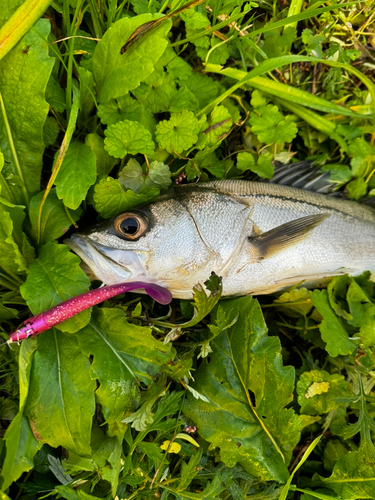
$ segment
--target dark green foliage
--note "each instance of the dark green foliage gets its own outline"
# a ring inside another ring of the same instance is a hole
[[[375,195],[374,103],[373,58],[375,7],[370,0],[351,5],[292,2],[199,1],[174,15],[184,2],[55,0],[29,31],[3,58],[0,38],[0,323],[3,340],[25,319],[89,289],[90,281],[64,242],[64,235],[78,224],[80,229],[150,201],[176,183],[257,176],[272,179],[276,161],[286,164],[309,158],[324,172],[329,172],[334,187],[355,200]],[[71,500],[120,499],[223,499],[375,499],[375,378],[375,289],[368,272],[358,277],[335,277],[325,290],[292,289],[276,297],[221,299],[221,278],[215,275],[195,287],[193,301],[173,301],[171,308],[160,309],[149,297],[132,295],[109,300],[14,348],[0,347],[1,384],[0,409],[2,432],[0,450],[2,499],[33,500],[49,496]],[[10,0],[0,10],[0,25],[6,22],[22,2]]]

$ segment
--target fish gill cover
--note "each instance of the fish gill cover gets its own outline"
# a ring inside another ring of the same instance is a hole
[[[4,342],[22,320],[90,289],[90,282],[73,253],[63,243],[64,235],[150,201],[173,184],[250,176],[272,179],[276,162],[287,164],[308,158],[327,176],[335,189],[356,200],[375,195],[375,178],[373,53],[375,45],[375,8],[371,0],[350,3],[238,1],[212,0],[185,3],[138,0],[100,2],[59,0],[42,2],[10,0],[0,10],[0,322]],[[214,275],[205,290],[197,285],[193,301],[174,301],[171,308],[158,306],[151,298],[130,294],[107,301],[18,346],[1,346],[1,499],[33,499],[49,496],[69,499],[287,499],[350,499],[375,498],[374,396],[375,330],[375,290],[368,272],[356,278],[345,276],[333,278],[326,290],[293,289],[277,296],[249,297],[220,301],[221,283]]]

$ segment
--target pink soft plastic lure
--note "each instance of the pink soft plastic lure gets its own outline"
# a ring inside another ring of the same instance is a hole
[[[16,331],[11,334],[7,343],[17,342],[37,335],[72,317],[82,311],[93,306],[122,293],[133,290],[142,289],[156,301],[162,304],[167,304],[171,302],[172,296],[169,290],[155,284],[140,282],[131,282],[129,283],[123,283],[107,286],[92,290],[67,300],[23,322]]]

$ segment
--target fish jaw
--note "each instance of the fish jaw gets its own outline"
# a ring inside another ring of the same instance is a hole
[[[115,250],[98,245],[91,241],[89,237],[83,235],[75,234],[71,238],[64,241],[70,249],[74,251],[89,268],[92,274],[106,285],[126,282],[132,280],[139,280],[150,282],[145,275],[140,261],[136,253],[132,251],[120,250]],[[116,258],[116,262],[112,259]]]

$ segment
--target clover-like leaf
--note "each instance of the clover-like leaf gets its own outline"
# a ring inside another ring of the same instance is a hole
[[[156,128],[156,138],[160,146],[171,153],[175,152],[179,154],[193,146],[198,141],[199,123],[193,112],[185,110],[179,113],[172,113],[169,121],[166,120],[159,122]]]
[[[168,188],[171,182],[171,173],[169,167],[162,162],[156,161],[151,162],[148,168],[144,170],[140,164],[133,158],[131,158],[125,167],[121,171],[119,174],[119,181],[125,188],[129,188],[135,192],[138,193],[146,187],[154,186],[162,190]]]
[[[111,217],[140,204],[150,201],[160,193],[159,189],[153,186],[144,188],[142,192],[138,194],[131,190],[124,190],[119,181],[110,177],[107,177],[96,184],[94,188],[93,203],[95,209],[102,217],[107,218]]]
[[[105,142],[105,149],[110,155],[116,158],[123,158],[125,155],[130,154],[134,155],[140,153],[150,157],[154,155],[155,146],[151,134],[143,125],[135,121],[125,120],[109,126],[105,132],[106,137]]]
[[[297,134],[297,128],[294,122],[286,121],[283,115],[279,112],[278,107],[270,104],[269,105],[265,105],[258,107],[256,112],[252,112],[249,120],[252,127],[251,128],[252,132],[256,134],[259,140],[265,144],[269,144],[273,143],[282,144],[286,142],[290,143],[294,139]]]

